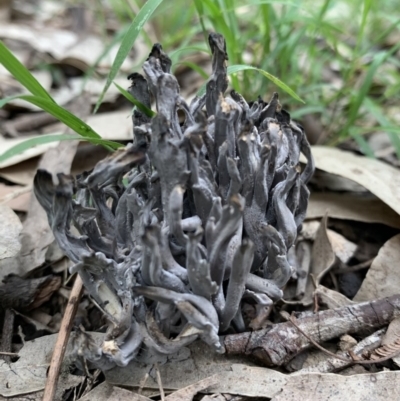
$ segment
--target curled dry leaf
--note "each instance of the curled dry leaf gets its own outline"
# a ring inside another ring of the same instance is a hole
[[[400,234],[398,234],[385,243],[374,260],[359,290],[355,296],[353,301],[360,302],[384,297],[388,297],[399,293],[400,283],[400,278],[398,266],[400,258]]]
[[[327,214],[321,221],[317,230],[312,250],[311,264],[310,275],[313,275],[318,285],[323,276],[332,268],[336,260],[336,257],[331,244],[327,231]],[[314,284],[310,276],[306,287],[304,298],[302,300],[303,305],[308,305],[312,302],[314,290]]]
[[[336,291],[323,286],[319,285],[316,289],[314,293],[318,298],[319,303],[331,309],[353,304],[355,303],[342,294]]]
[[[368,158],[335,148],[317,146],[313,146],[312,150],[315,160],[316,167],[327,172],[351,179],[364,187],[374,194],[399,214],[400,214],[400,175],[398,169],[378,160]]]
[[[337,257],[342,263],[346,264],[354,254],[357,248],[356,244],[350,241],[342,235],[333,230],[327,229],[327,235],[332,247],[333,251]],[[303,224],[303,229],[301,235],[304,239],[309,240],[315,241],[315,240],[320,224],[318,221],[308,221]]]
[[[323,217],[327,211],[329,216],[333,218],[371,223],[381,223],[391,227],[400,228],[400,215],[378,198],[372,195],[361,195],[353,193],[337,193],[331,192],[317,193],[313,192],[310,196],[309,205],[307,211],[306,220]]]
[[[389,325],[387,330],[382,340],[382,346],[389,346],[396,343],[399,344],[400,342],[400,318],[396,318],[392,320],[392,321]],[[400,366],[400,353],[399,355],[393,358],[392,359],[394,363],[398,366]]]

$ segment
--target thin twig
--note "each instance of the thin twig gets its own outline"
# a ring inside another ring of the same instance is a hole
[[[18,357],[19,355],[18,353],[8,352],[0,352],[0,355],[7,356],[11,356]]]
[[[348,266],[344,265],[338,266],[339,267],[333,269],[332,271],[334,274],[343,273],[347,273],[354,272],[365,269],[371,266],[371,265],[375,258],[372,258],[366,261],[365,261],[353,266]]]
[[[159,369],[157,362],[155,365],[156,375],[158,385],[160,392],[161,401],[165,401],[165,395],[164,390],[162,384],[161,377]]]
[[[295,316],[291,314],[289,321],[295,326],[298,331],[302,334],[316,347],[326,354],[332,357],[350,364],[372,364],[384,362],[397,356],[400,352],[399,350],[385,357],[379,359],[371,360],[361,360],[350,350],[348,353],[352,359],[344,358],[338,355],[331,352],[323,347],[315,341],[308,335],[297,325]]]
[[[72,288],[70,297],[68,301],[59,332],[52,357],[43,396],[43,401],[53,401],[55,396],[56,388],[61,366],[67,345],[72,325],[79,303],[83,289],[82,280],[78,274]]]
[[[6,195],[1,198],[0,199],[0,204],[5,204],[18,197],[22,195],[31,191],[33,187],[32,185],[28,185],[15,191],[12,193]]]
[[[143,379],[141,380],[138,391],[138,394],[141,394],[146,383],[149,377],[149,373],[147,371]]]

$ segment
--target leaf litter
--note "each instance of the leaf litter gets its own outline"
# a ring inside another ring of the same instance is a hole
[[[398,277],[396,266],[399,259],[400,199],[398,170],[384,163],[337,149],[315,146],[312,150],[318,170],[325,172],[314,179],[307,215],[293,258],[293,266],[305,285],[300,292],[290,280],[285,289],[285,300],[266,311],[260,330],[251,333],[262,341],[261,330],[268,332],[289,317],[285,313],[296,310],[298,323],[309,317],[319,317],[323,311],[335,310],[398,295]],[[106,372],[104,382],[79,399],[129,399],[149,399],[132,391],[142,390],[143,394],[152,395],[159,393],[155,364],[159,369],[167,399],[191,399],[198,393],[239,395],[245,397],[266,397],[275,401],[284,400],[310,399],[318,388],[320,399],[345,400],[355,395],[375,400],[400,398],[394,383],[399,380],[397,367],[399,360],[396,356],[386,364],[365,365],[364,373],[347,376],[339,374],[349,364],[321,353],[321,362],[302,369],[302,363],[296,363],[297,374],[285,361],[279,370],[259,366],[243,352],[238,355],[215,355],[207,347],[196,342],[175,356],[161,357],[148,364],[146,359],[134,361],[124,368],[118,367]],[[47,218],[32,197],[29,208],[18,206],[16,196],[4,205],[0,198],[1,231],[0,275],[2,279],[9,273],[40,277],[59,259],[46,257],[54,239],[48,227]],[[30,323],[23,322],[23,314],[16,315],[22,329],[15,328],[15,335],[25,341],[36,318],[42,322],[32,331],[39,337],[24,344],[15,340],[13,346],[20,358],[11,365],[2,362],[0,374],[2,379],[1,397],[15,397],[29,393],[41,394],[55,336],[40,337],[56,320],[51,315],[62,314],[69,274],[63,268],[59,273],[55,267],[55,274],[63,279],[63,288],[54,291],[51,300],[29,312]],[[15,38],[34,46],[37,52],[50,52],[55,64],[86,70],[94,58],[92,54],[78,53],[79,48],[92,43],[98,55],[102,50],[98,37],[88,37],[80,43],[72,32],[55,29],[55,34],[47,35],[43,30],[36,43],[31,42],[33,27],[21,31],[21,25],[7,24],[0,29],[0,39]],[[65,142],[48,148],[36,149],[1,166],[2,185],[15,192],[21,189],[16,183],[29,188],[38,165],[37,157],[45,153],[40,166],[57,172],[68,171],[78,144]],[[349,359],[354,355],[364,360],[372,357],[374,351],[386,346],[383,353],[390,356],[398,344],[398,316],[387,322],[373,333],[368,332],[368,323],[364,323],[352,340],[358,342],[350,347],[351,353],[341,350],[339,334],[329,340],[331,349],[341,357]],[[88,118],[88,123],[105,138],[124,141],[131,139],[130,109],[125,106]],[[92,299],[85,295],[75,325],[82,324],[88,329],[100,329],[101,316]],[[82,382],[82,377],[66,374],[59,384],[59,394]],[[246,319],[258,319],[261,313],[250,299],[242,305]],[[101,79],[86,86],[91,94],[89,103],[93,104],[101,86]],[[6,91],[20,91],[20,86],[3,73]],[[364,248],[376,249],[372,263],[366,264],[370,259]],[[116,92],[104,100],[112,104],[118,103]],[[299,355],[309,356],[312,345],[308,344]],[[44,75],[39,79],[49,89],[49,74]],[[64,95],[67,103],[76,94],[70,90]],[[111,65],[111,60],[100,63],[98,71]],[[123,67],[123,71],[132,71],[131,59]],[[10,139],[1,137],[2,149]],[[292,324],[290,332],[302,337]],[[27,52],[21,51],[21,59],[28,60]],[[54,44],[62,37],[62,46]],[[82,84],[82,80],[76,80],[76,87]],[[9,376],[11,369],[18,375]],[[18,217],[11,209],[21,212]],[[54,125],[54,133],[61,127]],[[351,268],[361,266],[358,271]],[[293,341],[288,335],[286,341]],[[127,386],[129,390],[117,386]],[[97,161],[85,170],[92,168]]]

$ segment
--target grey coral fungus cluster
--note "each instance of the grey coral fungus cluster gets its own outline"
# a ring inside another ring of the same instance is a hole
[[[260,98],[250,104],[235,90],[225,97],[228,84],[226,62],[228,58],[224,37],[213,32],[208,38],[212,53],[212,74],[206,85],[206,94],[197,97],[189,104],[181,97],[177,80],[171,73],[171,61],[158,43],[154,46],[143,68],[145,76],[135,73],[131,75],[132,85],[128,90],[149,109],[153,98],[158,112],[151,118],[141,108],[134,111],[134,142],[98,163],[94,169],[75,178],[60,174],[56,185],[49,172],[39,170],[34,181],[35,194],[46,212],[54,234],[61,248],[74,263],[70,273],[78,272],[88,293],[107,317],[110,324],[102,345],[98,347],[86,334],[80,348],[86,358],[96,366],[106,370],[115,365],[124,366],[135,357],[144,344],[153,353],[170,354],[199,338],[218,352],[224,351],[218,334],[232,329],[238,332],[247,330],[241,312],[241,303],[244,297],[257,304],[270,305],[282,297],[282,288],[296,272],[288,260],[288,251],[293,247],[306,212],[309,195],[306,185],[314,172],[314,163],[304,131],[281,107],[276,92],[268,104]],[[299,163],[300,152],[304,154],[308,162],[302,172]]]

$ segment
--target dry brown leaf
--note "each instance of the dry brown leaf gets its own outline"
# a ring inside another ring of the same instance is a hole
[[[313,373],[305,374],[292,374],[287,385],[270,401],[314,401],[318,400],[341,401],[366,400],[381,401],[395,400],[400,399],[400,387],[396,385],[400,377],[400,371],[384,371],[386,372],[359,374],[346,376],[328,373],[324,374]]]
[[[21,248],[21,244],[19,238],[19,236],[22,230],[22,224],[18,216],[12,211],[10,207],[0,204],[0,272],[3,268],[3,264],[8,263],[9,259],[17,255]]]
[[[75,175],[92,169],[98,161],[105,158],[108,152],[105,148],[93,145],[87,142],[81,142],[79,146],[71,168],[71,174]],[[0,177],[5,179],[13,183],[25,186],[32,185],[36,170],[38,166],[39,158],[33,158],[5,168],[0,169]]]
[[[121,386],[128,388],[139,388],[143,378],[147,373],[150,374],[143,389],[152,389],[158,391],[158,385],[153,364],[158,362],[158,365],[163,385],[165,391],[181,389],[215,374],[230,370],[232,363],[245,363],[249,366],[254,365],[246,356],[229,356],[217,354],[206,345],[197,340],[186,348],[184,348],[176,354],[167,356],[161,355],[157,357],[153,355],[153,359],[149,364],[147,355],[140,356],[125,367],[117,367],[105,372],[106,380],[109,384]]]
[[[386,242],[379,252],[377,256],[374,260],[359,290],[353,300],[356,302],[361,302],[391,296],[399,293],[400,283],[399,265],[400,257],[400,233]]]
[[[23,186],[32,185],[34,176],[37,168],[38,162],[38,158],[33,158],[11,166],[4,168],[0,168],[0,177],[5,179],[15,184],[19,184]],[[1,138],[0,141],[1,144]]]
[[[83,397],[78,399],[81,401],[152,401],[149,398],[118,387],[114,387],[107,383],[104,382],[92,390]]]
[[[26,43],[32,46],[36,50],[41,53],[48,53],[52,55],[56,58],[62,58],[63,56],[68,50],[70,48],[78,43],[79,39],[78,35],[73,32],[44,26],[38,26],[34,27],[24,24],[9,23],[0,25],[0,37],[3,39],[11,39]],[[35,41],[31,39],[35,37]]]
[[[327,231],[327,215],[325,215],[320,223],[315,236],[312,252],[310,274],[307,283],[304,296],[300,302],[304,305],[308,305],[312,304],[315,285],[311,277],[312,274],[316,282],[317,286],[322,278],[333,266],[336,260],[336,257],[331,244]]]
[[[400,215],[400,177],[399,170],[385,163],[378,160],[356,155],[352,153],[335,148],[319,146],[313,146],[312,151],[315,161],[316,167],[327,172],[351,179],[364,187],[374,194]]]
[[[388,345],[393,344],[399,341],[400,337],[400,318],[396,318],[392,320],[392,321],[389,325],[387,330],[382,340],[382,345]],[[393,358],[392,357],[393,362],[398,366],[400,366],[400,355],[397,356]]]
[[[0,395],[4,397],[12,397],[35,392],[43,390],[46,380],[46,375],[57,336],[56,335],[45,336],[32,341],[26,342],[24,346],[19,352],[19,359],[14,363],[8,363],[4,360],[0,360]],[[65,373],[58,385],[59,392],[66,388],[70,388],[81,383],[84,378]]]
[[[332,245],[329,238],[327,230],[327,223],[328,217],[326,214],[321,221],[314,242],[312,253],[312,257],[311,272],[316,278],[318,283],[323,276],[333,265],[335,261],[335,256]]]
[[[166,401],[192,401],[193,398],[197,393],[217,384],[219,379],[218,374],[211,376],[197,382],[174,392],[165,398]]]
[[[23,152],[16,155],[4,161],[0,162],[0,169],[8,167],[43,154],[48,150],[56,147],[61,142],[52,142],[34,146],[28,149]],[[7,151],[13,147],[25,141],[25,140],[37,137],[37,135],[31,135],[18,138],[5,138],[0,135],[0,144],[1,154]]]
[[[260,397],[271,398],[271,401],[315,401],[319,400],[340,401],[351,401],[361,399],[379,401],[395,400],[400,399],[400,387],[395,385],[400,378],[400,371],[391,371],[344,376],[330,373],[295,373],[286,375],[270,369],[255,367],[248,367],[244,365],[232,365],[232,372],[221,372],[219,384],[208,390],[217,393],[223,393],[236,394],[251,397]]]
[[[87,124],[93,128],[104,140],[124,141],[128,141],[133,139],[132,125],[132,121],[130,116],[131,110],[126,109],[127,110],[106,113],[102,113],[97,115],[91,116],[86,119]],[[61,142],[53,142],[33,147],[0,163],[0,176],[6,167],[12,166],[42,154],[48,150],[56,147]],[[0,136],[0,149],[4,152],[16,145],[28,139],[36,137],[36,135],[27,135],[22,138],[8,138],[6,139]],[[59,131],[51,133],[55,135],[64,133]],[[7,173],[4,173],[4,177],[7,178]],[[58,123],[56,128],[59,128]]]
[[[355,303],[342,294],[338,292],[325,287],[320,285],[316,288],[314,293],[318,296],[318,301],[325,306],[330,309],[334,309],[340,307],[353,304]]]
[[[17,185],[11,186],[0,183],[0,204],[4,204],[16,211],[27,212],[29,204],[29,201],[31,193],[31,187],[25,187]]]
[[[349,260],[354,254],[358,246],[340,234],[332,230],[327,229],[327,235],[333,251],[338,258],[342,263],[346,264]],[[307,240],[315,241],[315,240],[320,224],[318,221],[308,221],[304,223],[302,228],[301,237]]]
[[[0,74],[0,92],[4,97],[9,96],[20,94],[26,94],[26,90],[24,86],[20,83],[11,75],[9,71],[1,69]],[[31,71],[31,73],[42,86],[50,93],[52,82],[52,77],[50,71],[44,70],[37,71]],[[32,104],[25,101],[18,99],[13,100],[9,104],[15,105],[22,108],[27,109],[34,111],[40,111],[40,108]],[[26,58],[26,56],[23,52],[23,55],[18,57],[18,52],[17,54],[17,58]],[[19,60],[26,65],[28,60]]]
[[[21,251],[17,256],[11,259],[9,263],[0,270],[0,279],[10,273],[14,273],[21,276],[24,276],[45,262],[48,248],[54,241],[54,237],[51,229],[49,226],[46,213],[40,205],[35,196],[32,195],[27,216],[24,222],[20,237],[21,245]],[[60,172],[65,173],[69,173],[79,142],[77,141],[63,141],[55,148],[49,149],[45,154],[41,160],[38,167],[50,171],[55,175]],[[90,113],[90,105],[84,95],[77,99],[73,112],[83,118]]]
[[[271,398],[275,401],[290,401],[305,400],[314,401],[318,399],[323,400],[327,399],[337,401],[358,399],[357,395],[367,397],[364,399],[379,400],[397,399],[400,395],[400,390],[392,387],[400,378],[400,372],[396,371],[350,376],[344,376],[333,374],[305,373],[287,375],[271,369],[240,364],[236,364],[226,356],[219,356],[220,363],[217,365],[207,357],[202,358],[201,350],[196,354],[192,355],[193,361],[188,365],[186,360],[169,360],[160,367],[163,383],[168,383],[165,388],[182,386],[183,382],[197,382],[198,378],[197,373],[201,378],[205,372],[204,360],[208,362],[210,371],[216,367],[219,371],[217,384],[204,391],[210,393],[225,393],[251,397],[258,397]],[[125,368],[117,368],[105,373],[107,381],[114,381],[118,379],[120,385],[131,387],[138,387],[142,377],[151,370],[151,365],[144,366],[137,362]],[[156,389],[158,384],[150,379],[150,383],[145,385]],[[391,398],[386,391],[390,389]],[[208,349],[203,345],[203,352]],[[318,397],[314,398],[317,390]]]
[[[347,178],[317,169],[314,174],[311,180],[313,186],[319,189],[324,191],[341,192],[349,192],[356,193],[361,195],[369,193],[367,189],[361,185]],[[305,157],[304,160],[305,163]]]
[[[306,219],[313,219],[323,217],[327,211],[328,215],[333,218],[358,221],[370,223],[381,223],[391,227],[400,228],[400,215],[375,196],[368,196],[351,193],[343,193],[326,192],[322,193],[311,193]]]

